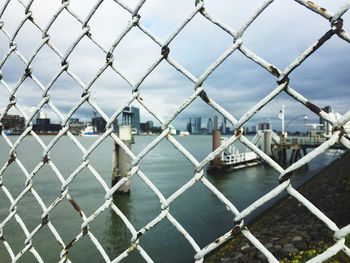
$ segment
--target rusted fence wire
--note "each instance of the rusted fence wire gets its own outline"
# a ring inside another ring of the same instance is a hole
[[[70,262],[68,251],[84,237],[88,236],[106,262],[118,262],[137,250],[147,262],[152,262],[151,258],[138,242],[149,229],[166,219],[183,235],[194,250],[194,261],[202,262],[205,256],[230,238],[233,231],[239,231],[271,262],[278,262],[274,255],[245,227],[244,219],[256,209],[285,191],[300,202],[334,233],[334,245],[321,254],[313,258],[308,262],[320,262],[329,258],[342,250],[350,257],[350,250],[345,244],[345,236],[350,234],[350,225],[341,229],[329,218],[294,188],[290,180],[294,171],[324,152],[338,141],[350,150],[350,141],[344,134],[343,126],[350,120],[350,110],[338,120],[311,102],[289,84],[289,75],[311,55],[331,38],[337,37],[350,44],[350,35],[344,26],[342,17],[350,7],[350,2],[334,12],[325,9],[310,1],[300,0],[294,1],[330,21],[330,29],[319,39],[302,53],[284,69],[280,69],[256,54],[244,44],[244,34],[253,22],[274,0],[262,1],[259,8],[236,30],[210,13],[203,0],[196,0],[188,16],[165,40],[161,39],[142,23],[142,8],[147,0],[140,0],[134,8],[128,6],[127,1],[115,0],[113,2],[130,14],[130,22],[107,50],[103,47],[90,31],[90,21],[104,0],[97,1],[84,20],[71,9],[69,0],[63,0],[45,27],[39,26],[31,9],[35,0],[3,0],[0,6],[0,33],[10,47],[0,61],[0,87],[8,91],[9,102],[6,108],[0,111],[0,122],[9,111],[14,108],[25,118],[25,130],[13,143],[3,131],[1,135],[10,148],[8,159],[0,168],[0,188],[11,204],[8,214],[0,224],[0,240],[14,262],[20,259],[25,252],[30,251],[39,263],[44,261],[31,241],[44,227],[48,228],[62,248],[60,254],[61,262]],[[269,102],[282,92],[286,93],[292,98],[333,125],[333,133],[331,137],[298,161],[285,169],[259,149],[242,134],[242,126]],[[205,177],[204,169],[207,164],[236,141],[240,141],[257,154],[279,173],[280,185],[241,211]],[[276,77],[277,84],[273,90],[238,119],[206,94],[205,80],[234,52],[241,52],[246,58],[251,60]],[[232,214],[234,226],[223,235],[204,247],[200,247],[187,231],[170,212],[170,207],[176,199],[197,183],[202,183],[223,203]],[[229,121],[235,129],[235,133],[220,147],[202,160],[197,160],[170,132],[170,123],[198,97]],[[172,58],[169,46],[179,34],[197,16],[202,16],[229,35],[233,41],[232,45],[223,53],[197,78],[188,70]],[[140,168],[139,164],[147,154],[165,138],[195,166],[193,177],[169,197],[165,197]],[[146,101],[141,98],[143,82],[158,66],[164,60],[194,84],[193,92],[167,119],[163,119],[154,108],[151,101]],[[144,149],[136,156],[113,131],[113,122],[121,115],[124,108],[136,101],[162,124],[162,132]],[[136,229],[113,201],[113,195],[121,185],[135,176],[139,176],[160,201],[161,213],[140,229]],[[154,58],[153,64],[135,81],[129,78],[118,68],[113,53],[116,48],[135,26],[159,46],[159,56]],[[91,154],[106,138],[112,138],[132,159],[132,168],[130,174],[112,187],[108,186],[89,160]],[[129,247],[116,258],[110,258],[89,227],[89,224],[108,208],[112,209],[121,219],[132,235]],[[99,106],[91,95],[91,87],[108,68],[128,83],[131,93],[129,99],[109,117]],[[86,149],[69,130],[69,121],[77,110],[87,102],[107,123],[105,132],[90,148]],[[86,214],[71,197],[68,188],[70,184],[86,167],[105,190],[105,202],[90,215]],[[84,82],[69,66],[70,59],[83,39],[88,40],[105,54],[105,60],[90,82]],[[64,199],[68,200],[81,216],[81,231],[70,243],[65,243],[57,230],[50,220],[50,214]],[[62,175],[60,170],[50,158],[50,151],[63,136],[68,136],[84,155],[81,164],[66,180]],[[67,114],[63,114],[50,99],[50,92],[53,85],[63,73],[67,74],[81,87],[81,98]],[[50,29],[63,12],[67,13],[81,25],[81,31],[70,44],[68,50],[62,51],[50,40]],[[60,195],[47,207],[32,185],[34,176],[44,166],[49,166],[61,183]],[[62,129],[47,145],[33,130],[33,120],[44,106],[48,106],[58,116]],[[51,49],[61,62],[60,68],[52,79],[45,85],[32,71],[32,62],[45,47]],[[42,209],[41,222],[30,232],[21,217],[17,212],[17,205],[28,192],[32,194]],[[28,134],[33,136],[43,149],[42,159],[32,171],[28,170],[17,155],[18,148]],[[42,90],[42,96],[34,111],[29,115],[17,101],[18,92],[28,77]],[[17,46],[16,37],[26,23],[30,23],[42,33],[40,43],[30,56],[25,56]],[[3,174],[14,161],[18,165],[26,178],[24,189],[18,196],[12,195],[10,187],[3,183]],[[18,222],[25,236],[24,245],[20,252],[16,254],[3,234],[4,227],[13,218]],[[14,86],[4,80],[1,69],[13,54],[23,63],[24,73]],[[18,2],[23,8],[22,19],[14,33],[10,34],[1,18],[11,2]]]

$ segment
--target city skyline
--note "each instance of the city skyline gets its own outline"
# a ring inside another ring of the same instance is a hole
[[[331,135],[332,126],[322,118],[318,118],[318,123],[307,123],[308,118],[307,115],[299,115],[288,121],[283,128],[279,129],[272,126],[271,119],[266,122],[258,122],[251,126],[247,124],[243,126],[244,133],[254,133],[260,130],[272,129],[277,131],[296,132],[303,132],[317,129],[324,132],[328,135]],[[207,118],[198,116],[188,118],[184,129],[170,124],[169,127],[178,131],[176,132],[186,131],[190,134],[210,134],[215,130],[219,130],[223,135],[227,135],[233,133],[234,129],[227,126],[227,119],[223,117],[221,118],[217,115]],[[161,127],[154,125],[154,122],[150,120],[143,122],[140,121],[140,108],[133,107],[126,107],[118,118],[114,122],[114,128],[116,132],[119,125],[129,125],[132,129],[133,134],[156,133],[161,132]],[[78,118],[70,118],[69,122],[70,130],[73,134],[79,134],[87,126],[91,125],[96,133],[103,133],[106,129],[106,120],[94,112],[93,117],[89,120],[82,121]],[[33,125],[33,131],[41,133],[44,132],[58,132],[61,128],[60,123],[52,123],[51,120],[44,111],[39,111],[32,121]],[[25,118],[19,115],[11,115],[7,114],[3,117],[1,129],[8,131],[12,130],[15,134],[19,134],[25,130]],[[303,125],[305,129],[288,129],[293,122],[301,117],[305,121],[301,124],[300,122],[297,126]],[[329,114],[334,115],[335,118],[340,118],[340,114],[334,111],[331,106],[327,106],[322,109]],[[284,118],[283,106],[277,117],[279,119]],[[350,123],[344,125],[345,131],[350,131]]]

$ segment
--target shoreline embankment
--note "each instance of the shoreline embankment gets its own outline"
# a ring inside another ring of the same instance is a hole
[[[335,243],[333,237],[333,232],[304,206],[291,196],[287,197],[279,201],[255,220],[247,226],[251,233],[281,262],[304,262],[322,252]],[[299,192],[341,228],[350,224],[350,151],[348,151],[341,156],[300,187],[298,189]],[[265,256],[259,251],[239,232],[232,239],[206,257],[204,262],[267,262]],[[346,256],[343,252],[339,252],[330,262],[350,262],[350,258]]]

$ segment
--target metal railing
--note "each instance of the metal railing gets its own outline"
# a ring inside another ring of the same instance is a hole
[[[271,262],[278,262],[274,255],[245,227],[244,219],[256,209],[284,191],[299,201],[334,233],[335,244],[309,262],[318,262],[328,259],[342,250],[350,257],[350,250],[345,244],[345,236],[350,233],[350,225],[340,229],[335,223],[296,190],[291,183],[290,179],[294,171],[313,159],[339,141],[350,150],[350,142],[344,134],[343,125],[350,120],[350,110],[337,120],[307,99],[289,84],[289,75],[311,55],[332,37],[338,37],[346,42],[350,43],[350,34],[343,26],[342,16],[350,7],[350,2],[334,12],[325,9],[310,1],[300,0],[295,1],[329,21],[330,29],[319,39],[302,53],[284,69],[280,69],[257,55],[244,44],[244,34],[253,22],[274,0],[262,1],[259,8],[236,30],[211,14],[203,0],[196,0],[194,8],[190,11],[188,16],[165,40],[161,39],[142,23],[142,8],[147,0],[140,0],[134,8],[128,6],[127,1],[114,0],[114,3],[130,14],[130,22],[108,49],[103,48],[90,31],[90,22],[103,0],[97,1],[84,20],[71,9],[69,0],[63,0],[55,13],[45,27],[39,26],[31,9],[35,0],[3,0],[0,5],[0,29],[1,41],[6,41],[9,46],[6,53],[0,60],[0,71],[12,55],[15,56],[23,63],[24,73],[14,86],[7,83],[0,72],[0,88],[8,90],[9,100],[7,107],[0,112],[0,122],[13,107],[25,117],[26,129],[15,141],[11,141],[3,131],[1,135],[11,149],[6,162],[0,167],[0,184],[1,190],[11,204],[7,217],[0,224],[0,240],[13,261],[19,260],[25,252],[29,251],[39,262],[43,261],[32,241],[44,226],[48,228],[62,248],[60,254],[61,262],[70,261],[68,253],[83,237],[88,237],[106,262],[118,262],[136,250],[148,263],[153,261],[139,243],[140,238],[150,229],[164,220],[168,220],[186,239],[193,248],[195,261],[202,262],[206,255],[231,238],[232,229],[204,247],[200,246],[170,212],[170,208],[175,200],[197,183],[202,183],[223,203],[232,214],[234,225],[233,229],[239,231]],[[286,169],[284,169],[257,147],[242,134],[242,126],[282,91],[331,124],[334,128],[332,136],[315,149]],[[205,177],[204,169],[207,164],[236,141],[240,141],[257,154],[280,174],[278,187],[274,189],[241,211]],[[205,80],[234,52],[240,52],[276,78],[277,84],[273,90],[238,119],[206,94]],[[198,97],[223,116],[234,126],[236,132],[224,144],[202,160],[198,160],[169,132],[172,121]],[[197,16],[201,16],[216,26],[232,38],[233,44],[197,78],[188,70],[172,58],[169,46],[184,28]],[[164,139],[168,141],[182,153],[195,167],[193,177],[184,185],[169,197],[165,197],[140,168],[139,163],[156,146]],[[163,119],[153,107],[152,102],[141,99],[142,87],[143,82],[158,66],[163,60],[193,83],[194,91],[167,119]],[[117,135],[113,133],[113,123],[121,114],[124,108],[131,105],[135,100],[162,124],[162,132],[145,148],[137,155],[127,148]],[[112,197],[119,187],[134,176],[141,178],[159,199],[161,213],[140,229],[136,229],[115,204]],[[135,81],[127,77],[117,66],[113,53],[119,43],[136,27],[159,46],[159,56],[154,58],[153,64]],[[107,185],[89,161],[90,156],[94,151],[108,136],[128,153],[132,160],[132,168],[129,174],[112,187]],[[112,209],[122,220],[132,235],[129,248],[115,258],[110,258],[90,229],[89,225],[107,208]],[[110,69],[122,78],[130,87],[130,98],[109,117],[92,98],[90,89],[106,69]],[[105,202],[88,216],[71,197],[68,186],[84,168],[88,169],[105,190]],[[86,149],[69,130],[69,120],[84,103],[88,103],[107,123],[105,133]],[[69,67],[69,61],[83,39],[88,40],[97,48],[105,54],[105,60],[90,82],[85,82]],[[50,214],[66,198],[82,217],[81,231],[70,243],[66,244],[50,220]],[[60,170],[50,158],[50,152],[54,145],[66,134],[83,154],[81,165],[66,179],[61,175]],[[63,114],[50,99],[50,92],[53,85],[63,73],[68,74],[81,88],[81,99],[70,110],[68,114]],[[81,25],[81,30],[67,50],[61,51],[50,39],[51,27],[64,12]],[[36,173],[45,166],[50,167],[61,183],[60,195],[47,207],[40,196],[32,186]],[[58,117],[62,127],[59,133],[47,145],[33,130],[33,119],[44,106],[50,108]],[[52,79],[45,85],[32,69],[32,62],[42,51],[44,47],[52,50],[61,62],[60,68]],[[30,191],[42,209],[41,222],[30,232],[16,209],[19,202]],[[42,146],[43,157],[33,170],[29,171],[17,156],[18,147],[29,134]],[[18,93],[26,79],[31,79],[42,92],[42,97],[31,114],[27,114],[21,105],[17,101]],[[28,22],[42,33],[40,43],[30,56],[25,56],[15,42],[20,31]],[[18,165],[26,178],[25,187],[18,196],[14,196],[9,186],[4,183],[3,174],[14,161]],[[4,226],[13,218],[18,222],[25,236],[23,248],[16,255],[3,233]],[[23,13],[21,21],[13,34],[9,33],[2,18],[11,2],[20,3]]]

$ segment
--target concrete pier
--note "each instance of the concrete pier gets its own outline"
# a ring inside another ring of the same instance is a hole
[[[116,142],[114,148],[112,162],[112,186],[119,182],[122,178],[127,176],[131,169],[131,160],[130,156],[126,153],[124,149],[120,147]],[[131,133],[131,126],[120,126],[119,131],[119,137],[130,150],[133,143],[133,139]],[[130,181],[128,181],[122,185],[118,188],[117,193],[130,194]]]
[[[218,148],[220,147],[221,143],[221,132],[218,130],[214,130],[212,134],[212,150],[214,151]],[[221,155],[218,155],[212,160],[210,166],[211,168],[220,170],[222,168],[222,164]]]
[[[272,156],[272,132],[271,130],[267,130],[265,131],[264,132],[264,150],[265,154],[269,155],[267,156]]]
[[[275,161],[276,161],[283,166],[287,166],[297,161],[307,154],[307,148],[311,146],[310,145],[304,144],[297,139],[288,140],[288,141],[282,136],[279,143],[274,144],[272,148],[273,150],[272,155]]]

